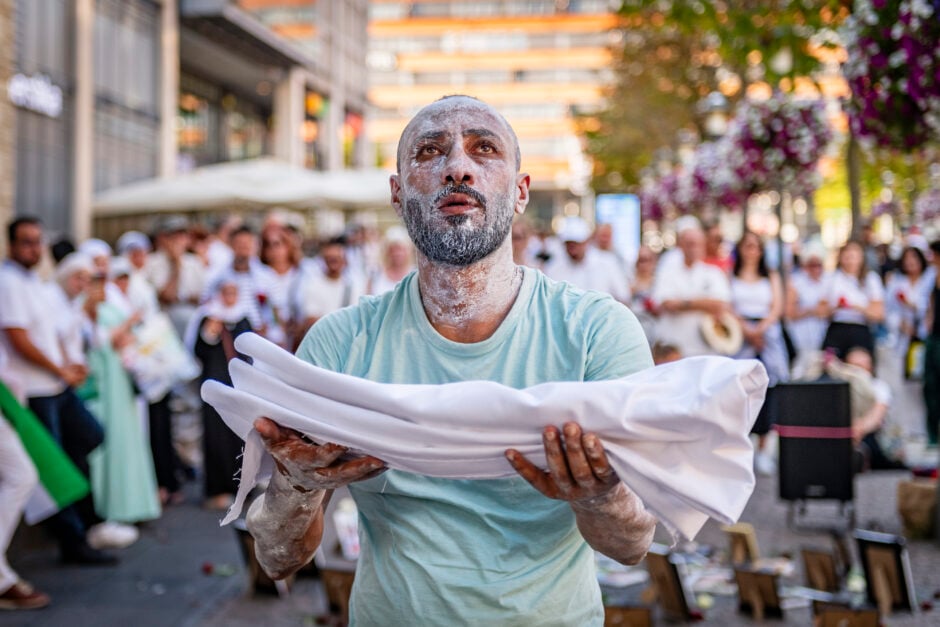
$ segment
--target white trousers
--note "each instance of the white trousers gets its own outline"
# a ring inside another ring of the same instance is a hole
[[[243,334],[236,339],[236,350],[253,358],[252,364],[232,359],[229,367],[235,389],[212,380],[202,385],[203,398],[216,408],[228,426],[246,441],[240,485],[235,504],[223,523],[236,518],[247,494],[263,471],[264,449],[251,423],[262,415],[320,442],[334,442],[384,460],[389,468],[441,478],[482,479],[516,476],[503,453],[513,447],[545,468],[542,428],[573,420],[600,438],[612,467],[670,532],[692,539],[710,516],[728,524],[738,518],[754,487],[753,451],[748,434],[763,401],[767,384],[767,373],[759,361],[709,357],[690,358],[610,381],[549,383],[519,390],[484,380],[436,385],[381,384],[317,368],[298,359],[255,334]]]
[[[19,438],[5,417],[0,414],[0,594],[18,581],[18,576],[8,563],[6,557],[6,551],[21,517],[25,504],[38,481],[37,471],[22,445]]]

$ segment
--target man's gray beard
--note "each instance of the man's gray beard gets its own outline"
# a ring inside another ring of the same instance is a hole
[[[511,229],[513,218],[513,212],[508,206],[508,197],[498,197],[488,211],[484,206],[485,213],[483,226],[476,228],[464,224],[471,218],[466,215],[458,215],[445,218],[446,225],[435,228],[427,220],[418,199],[410,198],[405,203],[406,209],[403,214],[403,220],[411,238],[419,251],[431,261],[461,267],[468,266],[490,255],[505,241]]]

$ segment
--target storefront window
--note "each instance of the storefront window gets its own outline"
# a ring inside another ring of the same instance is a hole
[[[363,121],[363,116],[357,113],[348,111],[346,114],[343,129],[343,144],[344,166],[349,168],[358,166],[357,157],[360,142],[362,141]]]
[[[234,95],[228,94],[222,99],[223,119],[223,133],[225,149],[225,160],[240,160],[259,157],[265,154],[269,134],[267,116],[262,112],[246,101],[237,99]]]
[[[213,103],[217,98],[216,90],[195,78],[184,75],[181,79],[181,91],[178,101],[177,121],[176,125],[178,153],[178,171],[183,172],[188,171],[198,166],[219,161],[221,156],[218,141],[219,108]]]
[[[94,157],[95,161],[95,190],[99,191],[156,175],[159,146],[159,49],[160,7],[150,0],[96,0],[94,39],[95,117]]]
[[[315,92],[307,92],[305,100],[305,120],[302,130],[305,148],[305,168],[317,170],[324,168],[326,156],[324,150],[323,125],[329,109],[329,100]]]
[[[268,120],[270,113],[249,100],[223,91],[221,87],[193,75],[183,74],[180,81],[181,91],[178,102],[177,122],[178,160],[178,171],[188,171],[195,167],[224,161],[257,158],[269,152],[270,132]]]

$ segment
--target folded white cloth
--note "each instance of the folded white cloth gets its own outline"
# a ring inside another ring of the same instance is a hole
[[[229,364],[234,388],[210,380],[202,386],[202,397],[218,410],[226,424],[246,441],[239,492],[222,525],[239,516],[248,492],[257,483],[267,455],[252,422],[263,415],[318,442],[334,442],[384,460],[390,468],[442,478],[491,479],[516,475],[503,453],[514,447],[538,465],[545,467],[542,429],[574,420],[600,438],[613,468],[668,530],[691,540],[710,516],[726,524],[736,521],[754,488],[753,449],[748,434],[766,394],[767,374],[757,360],[736,360],[720,357],[695,357],[649,369],[618,380],[587,382],[552,382],[520,390],[492,382],[470,381],[439,385],[382,384],[322,369],[302,361],[256,334],[243,334],[236,339],[236,350],[251,357],[252,364],[235,359]]]

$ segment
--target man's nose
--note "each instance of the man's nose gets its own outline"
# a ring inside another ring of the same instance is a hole
[[[443,172],[444,182],[446,183],[461,184],[459,183],[473,184],[474,176],[474,162],[462,147],[455,147],[448,155]]]

